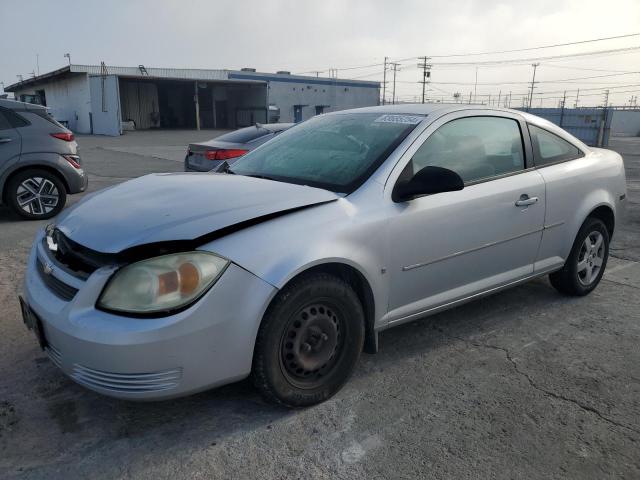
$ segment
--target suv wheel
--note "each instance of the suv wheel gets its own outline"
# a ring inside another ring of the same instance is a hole
[[[58,176],[46,170],[36,169],[30,169],[21,172],[12,177],[6,186],[6,201],[13,211],[24,218],[34,220],[48,219],[56,215],[64,208],[66,201],[66,190]]]
[[[259,329],[255,350],[252,375],[255,386],[267,400],[291,407],[309,406],[326,400],[338,391],[350,376],[362,351],[364,339],[364,313],[358,297],[346,282],[336,277],[323,273],[307,275],[295,280],[281,291],[270,306]]]

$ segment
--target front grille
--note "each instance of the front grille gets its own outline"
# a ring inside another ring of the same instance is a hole
[[[37,270],[42,280],[49,289],[57,296],[63,300],[68,301],[72,300],[78,291],[79,290],[65,283],[50,273],[45,273],[45,268],[41,260],[38,257],[37,262]]]
[[[106,372],[89,368],[78,364],[74,364],[71,376],[77,382],[90,388],[102,389],[120,393],[128,393],[132,394],[141,393],[159,392],[169,390],[177,387],[180,381],[182,374],[182,368],[174,369],[161,372],[149,373],[137,373],[133,374],[115,373]]]
[[[51,235],[51,239],[56,246],[55,252],[48,248],[46,236],[43,240],[45,248],[58,264],[70,273],[80,278],[86,279],[92,273],[97,269],[103,266],[113,264],[113,255],[103,253],[92,250],[77,243],[67,237],[59,229],[54,229]]]

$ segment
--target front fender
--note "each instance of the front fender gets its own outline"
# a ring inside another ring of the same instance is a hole
[[[376,328],[381,327],[378,322],[387,310],[388,294],[388,281],[385,269],[387,264],[387,238],[386,219],[381,212],[376,216],[364,214],[364,218],[350,215],[344,204],[348,200],[343,199],[306,211],[298,212],[262,223],[221,238],[202,246],[201,248],[224,256],[280,290],[293,278],[308,269],[324,264],[336,263],[348,266],[358,271],[369,284],[374,298]]]

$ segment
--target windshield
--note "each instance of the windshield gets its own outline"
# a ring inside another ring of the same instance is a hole
[[[375,170],[424,117],[415,115],[395,115],[375,113],[350,113],[318,116],[288,130],[241,158],[233,164],[233,173],[263,177],[281,181],[318,187],[337,192],[351,193],[372,174]]]

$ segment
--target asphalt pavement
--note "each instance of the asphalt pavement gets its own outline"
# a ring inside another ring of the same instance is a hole
[[[612,147],[624,155],[627,172],[629,209],[625,224],[617,226],[608,270],[600,286],[585,299],[560,296],[544,278],[381,334],[379,354],[363,355],[352,380],[331,400],[309,409],[287,410],[264,403],[247,381],[185,398],[157,403],[133,403],[106,398],[82,388],[61,374],[37,346],[34,336],[23,327],[17,299],[27,253],[40,222],[23,222],[0,207],[0,479],[127,479],[238,478],[282,479],[297,478],[390,479],[441,478],[566,479],[640,478],[640,262],[640,142],[640,138],[613,139]],[[187,142],[210,138],[221,132],[160,131],[131,133],[118,138],[80,136],[79,141],[92,191],[151,172],[182,171],[181,156]]]

